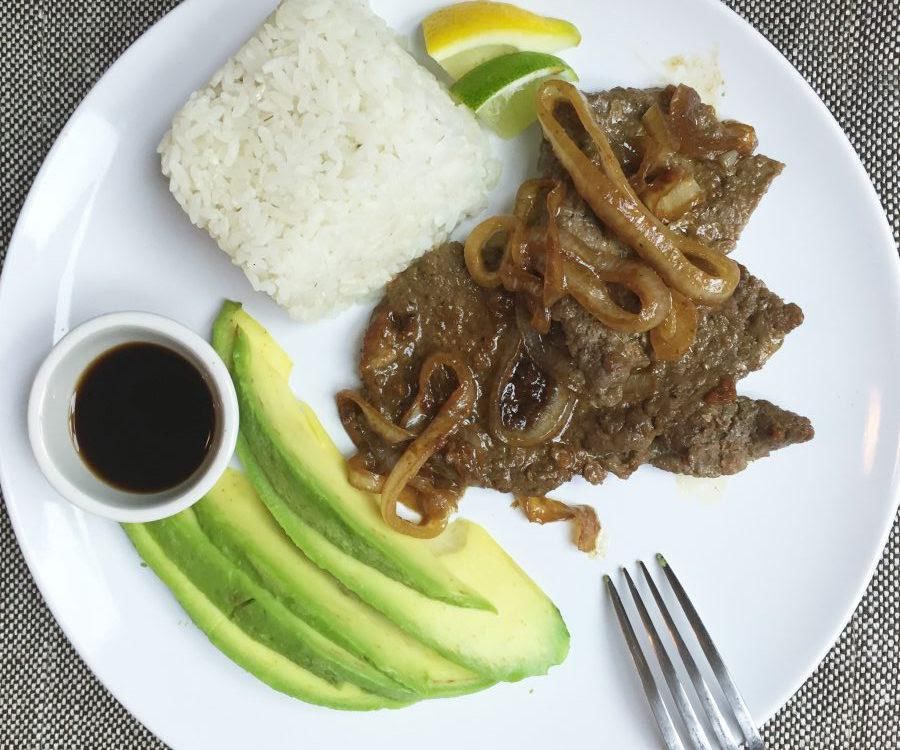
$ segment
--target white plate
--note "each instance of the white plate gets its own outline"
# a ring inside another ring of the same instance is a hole
[[[354,354],[368,310],[361,307],[317,326],[292,323],[267,299],[252,292],[242,275],[182,213],[160,177],[155,148],[173,112],[257,26],[272,4],[221,0],[189,0],[152,29],[113,66],[69,121],[35,183],[11,244],[0,295],[0,467],[9,513],[30,568],[51,610],[80,654],[109,689],[153,731],[176,749],[362,745],[375,748],[541,747],[586,741],[625,750],[657,746],[656,732],[600,583],[601,574],[662,549],[676,563],[759,722],[768,718],[814,668],[849,617],[882,549],[898,499],[898,263],[878,200],[853,151],[826,109],[792,68],[754,31],[714,0],[522,3],[577,22],[585,37],[580,48],[567,55],[587,88],[659,83],[665,59],[679,53],[707,56],[716,51],[727,88],[721,113],[756,124],[762,151],[788,163],[743,236],[736,255],[778,292],[802,305],[808,319],[764,370],[742,382],[743,393],[768,398],[812,418],[818,434],[810,444],[792,447],[709,489],[645,467],[627,482],[611,479],[599,489],[575,482],[557,495],[596,504],[610,537],[606,560],[590,560],[567,544],[565,528],[528,526],[500,495],[472,491],[463,504],[463,514],[483,523],[559,604],[572,633],[572,653],[551,675],[452,700],[426,702],[398,712],[352,715],[308,706],[272,691],[236,667],[211,646],[137,557],[117,525],[80,512],[55,495],[38,471],[26,440],[25,405],[31,378],[53,341],[74,325],[101,313],[132,308],[165,314],[205,334],[223,297],[242,299],[297,359],[295,385],[336,435],[341,435],[331,397],[338,388],[354,384]],[[514,186],[533,164],[536,132],[507,148],[506,180],[495,196],[495,209],[507,205]],[[431,3],[382,1],[375,6],[400,32],[412,34]]]

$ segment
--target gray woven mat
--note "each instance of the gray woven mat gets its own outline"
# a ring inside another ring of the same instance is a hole
[[[67,117],[102,72],[153,22],[176,4],[176,0],[59,0],[55,1],[0,0],[0,69],[2,73],[2,106],[0,112],[0,171],[2,203],[2,261],[19,210],[38,167]],[[900,237],[898,197],[900,110],[900,0],[725,0],[767,36],[809,80],[840,121],[863,160],[883,200],[896,237]],[[4,750],[96,750],[164,747],[111,697],[74,653],[40,598],[19,552],[4,506],[0,521],[0,746]],[[900,523],[895,525],[880,565],[859,609],[819,669],[763,731],[770,750],[900,750]]]

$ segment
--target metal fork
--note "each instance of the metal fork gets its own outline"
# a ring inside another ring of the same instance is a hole
[[[657,553],[656,558],[679,602],[713,671],[742,735],[743,746],[750,750],[765,750],[765,745],[754,724],[748,709],[710,636],[671,566],[662,555]],[[714,750],[679,678],[668,653],[628,570],[623,567],[622,571],[645,629],[652,643],[670,693],[685,729],[689,747],[698,750]],[[709,721],[719,747],[728,750],[740,750],[741,744],[733,739],[720,708],[696,664],[645,564],[638,560],[638,565],[660,612]],[[607,574],[604,579],[624,636],[636,666],[648,701],[668,750],[686,750],[662,696],[617,590]]]

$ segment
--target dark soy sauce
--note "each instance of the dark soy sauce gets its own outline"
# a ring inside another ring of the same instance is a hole
[[[71,430],[78,454],[93,473],[105,482],[127,492],[150,493],[171,489],[188,479],[204,462],[210,450],[216,427],[217,416],[210,387],[196,367],[179,353],[160,345],[144,342],[134,342],[112,348],[94,360],[82,375],[77,385],[71,411]]]

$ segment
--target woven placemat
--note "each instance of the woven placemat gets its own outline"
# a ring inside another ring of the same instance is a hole
[[[0,12],[0,69],[2,73],[2,106],[0,112],[0,172],[2,203],[2,262],[17,215],[36,171],[64,122],[92,84],[135,38],[178,2],[174,0],[3,0]],[[773,42],[814,86],[846,130],[880,193],[895,234],[900,237],[898,174],[900,167],[900,0],[725,0]],[[87,750],[160,749],[165,747],[119,705],[74,653],[43,602],[20,555],[4,506],[0,514],[0,746],[4,750]],[[763,730],[770,750],[900,750],[900,526],[898,522],[862,604],[820,668]]]

